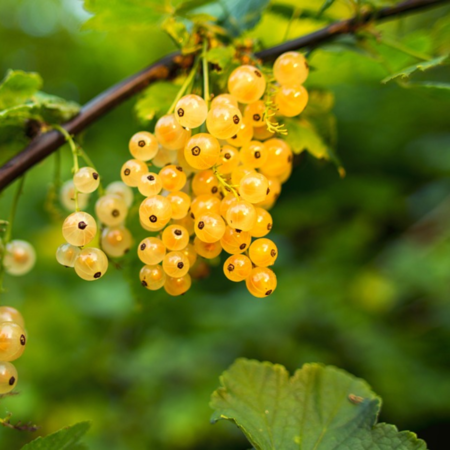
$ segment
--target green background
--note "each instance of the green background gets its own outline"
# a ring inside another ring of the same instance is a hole
[[[77,421],[91,419],[93,426],[85,441],[94,449],[248,449],[248,443],[230,423],[210,424],[209,396],[218,384],[218,376],[239,356],[282,363],[291,371],[310,361],[333,364],[367,380],[384,401],[380,419],[417,432],[433,449],[448,448],[436,435],[450,425],[450,93],[444,91],[404,88],[393,82],[383,86],[379,81],[389,74],[379,58],[395,71],[418,61],[370,38],[365,49],[348,39],[316,50],[309,57],[313,69],[306,85],[333,91],[338,133],[337,151],[348,173],[341,180],[333,166],[306,155],[297,159],[292,178],[283,186],[282,196],[272,212],[275,224],[271,235],[281,250],[276,266],[279,286],[272,297],[260,300],[250,296],[243,285],[234,285],[223,277],[220,265],[213,267],[210,278],[195,283],[187,295],[173,299],[162,292],[154,293],[141,289],[133,254],[117,268],[111,265],[106,277],[94,283],[84,282],[54,261],[55,250],[62,241],[60,220],[51,219],[44,206],[55,159],[51,157],[28,172],[13,231],[14,238],[30,240],[38,251],[36,269],[23,278],[4,277],[7,292],[1,295],[1,302],[22,310],[30,339],[25,354],[17,363],[20,395],[0,400],[0,416],[13,412],[13,420],[31,421],[41,426],[38,433],[45,434]],[[0,4],[0,76],[9,68],[40,72],[45,81],[45,91],[83,104],[108,87],[174,49],[171,40],[156,29],[126,27],[109,33],[79,29],[88,16],[76,0],[2,0]],[[91,126],[83,136],[83,145],[107,183],[118,179],[120,166],[128,157],[127,140],[140,126],[133,112],[134,100],[130,100]],[[442,54],[450,50],[450,10],[445,7],[377,28],[417,51]],[[268,47],[282,41],[287,21],[269,12],[251,34]],[[32,438],[30,434],[0,428],[0,447],[14,450]],[[289,37],[299,36],[324,25],[324,21],[303,20],[293,23]],[[450,82],[448,66],[415,77]],[[10,188],[0,197],[0,217],[6,219],[14,188]],[[342,2],[327,12],[331,18],[347,17],[353,12]],[[62,148],[64,180],[70,178],[70,151]],[[290,2],[317,10],[321,1]],[[130,214],[131,227],[135,229],[136,215]],[[368,45],[378,59],[367,56]]]

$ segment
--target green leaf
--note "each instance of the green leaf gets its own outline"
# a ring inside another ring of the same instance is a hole
[[[273,14],[277,15],[285,19],[290,20],[294,17],[298,19],[303,19],[307,18],[312,19],[317,19],[317,11],[312,9],[304,8],[302,7],[300,11],[298,6],[282,3],[276,3],[274,4],[270,4],[269,8],[269,12]],[[328,22],[332,22],[334,19],[324,14],[319,18],[323,21]]]
[[[185,25],[182,21],[175,18],[171,16],[164,21],[162,25],[162,29],[168,33],[175,43],[179,48],[183,48],[189,43],[190,35]]]
[[[80,443],[80,440],[88,430],[90,427],[90,422],[81,422],[72,426],[64,428],[54,433],[44,437],[39,437],[31,442],[22,447],[22,450],[79,450],[88,448],[84,444]]]
[[[225,11],[225,16],[224,25],[230,32],[233,36],[238,36],[247,30],[254,28],[261,19],[262,14],[270,2],[270,0],[222,0],[220,3]]]
[[[136,113],[140,121],[144,124],[148,124],[148,122],[157,117],[164,115],[170,107],[179,90],[178,86],[172,83],[165,81],[160,81],[155,83],[154,83],[146,89],[136,103],[135,108]]]
[[[317,364],[306,364],[291,377],[283,366],[269,363],[239,359],[220,377],[221,385],[212,395],[211,406],[215,411],[212,417],[212,423],[222,419],[231,420],[241,429],[256,450],[346,450],[353,449],[376,450],[426,450],[426,444],[410,432],[398,432],[394,426],[385,424],[376,424],[382,400],[374,394],[366,382],[334,367],[327,367]]]
[[[405,79],[410,77],[413,73],[419,70],[421,71],[425,71],[429,69],[433,68],[444,63],[448,59],[449,55],[444,55],[425,62],[421,62],[412,66],[410,66],[398,72],[387,77],[381,81],[384,85],[388,82],[397,78]]]
[[[213,3],[217,0],[186,0],[188,1],[184,1],[177,6],[175,10],[175,14],[181,16],[191,12],[191,11],[211,3]]]
[[[42,79],[39,74],[31,72],[29,73],[21,71],[17,71],[9,70],[4,79],[0,84],[0,110],[12,107],[23,103],[37,92],[42,86]]]
[[[328,9],[334,4],[335,0],[325,0],[320,9],[317,15],[318,18],[320,18],[324,12]]]
[[[447,91],[450,90],[450,83],[438,82],[429,81],[426,81],[422,82],[408,83],[408,87],[414,87],[431,89],[435,89]]]
[[[226,70],[229,66],[232,61],[236,51],[233,46],[225,46],[223,47],[218,47],[210,49],[207,53],[207,60],[211,63],[219,67],[221,71]]]

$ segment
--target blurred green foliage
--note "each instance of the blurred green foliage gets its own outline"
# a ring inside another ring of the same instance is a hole
[[[0,400],[0,416],[12,411],[14,419],[38,423],[43,435],[80,420],[93,421],[85,440],[94,449],[248,449],[248,444],[238,429],[228,424],[209,425],[211,392],[218,386],[218,375],[238,357],[249,357],[283,364],[292,371],[306,362],[333,364],[365,379],[384,400],[381,419],[418,432],[435,449],[447,447],[432,436],[450,423],[450,145],[449,115],[450,95],[444,90],[414,88],[394,82],[383,85],[380,80],[418,62],[414,57],[382,42],[384,36],[418,52],[441,57],[450,50],[450,8],[442,7],[368,29],[366,33],[337,40],[310,53],[312,71],[306,87],[333,92],[337,134],[337,151],[348,173],[342,180],[331,165],[304,154],[272,212],[274,219],[273,237],[281,251],[277,263],[278,289],[270,299],[258,300],[249,296],[241,285],[233,285],[223,278],[220,264],[213,268],[210,278],[196,283],[188,294],[178,299],[146,291],[139,285],[135,254],[131,253],[118,268],[111,266],[107,275],[96,283],[83,282],[55,262],[54,253],[61,241],[60,222],[51,219],[43,206],[53,176],[54,156],[29,171],[12,236],[33,242],[39,255],[36,268],[23,279],[5,277],[6,293],[1,294],[2,303],[20,308],[25,318],[29,336],[28,350],[18,362],[20,395]],[[108,32],[80,28],[89,17],[78,0],[1,0],[0,5],[0,74],[11,68],[37,72],[43,76],[45,92],[82,104],[106,88],[175,49],[171,38],[155,27],[130,26]],[[258,26],[247,34],[266,47],[315,30],[336,18],[348,17],[355,12],[347,1],[335,1],[319,19],[314,18],[322,3],[309,0],[284,0],[281,6],[272,1]],[[133,112],[133,99],[95,123],[80,139],[107,183],[117,179],[122,162],[128,158],[127,140],[140,126]],[[411,75],[411,82],[450,83],[449,66],[444,65]],[[33,437],[6,428],[0,430],[1,448],[16,449]],[[0,197],[0,218],[7,217],[14,185]],[[67,147],[61,150],[64,180],[70,177],[70,153]],[[289,5],[305,9],[288,26]],[[137,243],[143,235],[137,230],[135,213],[129,218]]]

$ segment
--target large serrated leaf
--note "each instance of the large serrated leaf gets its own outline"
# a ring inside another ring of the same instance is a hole
[[[22,450],[77,450],[88,449],[85,445],[80,442],[81,439],[90,427],[90,422],[81,422],[72,426],[64,428],[54,433],[44,437],[40,437],[22,447]]]
[[[42,86],[42,79],[39,74],[31,72],[29,73],[18,70],[17,71],[9,70],[4,79],[0,84],[0,110],[12,107],[23,103],[37,92]]]
[[[381,401],[364,381],[334,367],[327,367],[317,364],[306,364],[291,377],[283,366],[242,359],[235,362],[220,378],[221,387],[212,394],[211,406],[215,411],[212,417],[213,422],[224,419],[233,421],[244,433],[256,450],[347,450],[351,449],[378,450],[426,450],[426,443],[409,432],[398,432],[394,426],[385,424],[376,424]]]
[[[419,71],[425,71],[440,65],[444,63],[448,59],[449,55],[444,55],[439,57],[431,59],[431,60],[419,63],[408,67],[387,77],[382,80],[382,83],[385,84],[393,80],[398,78],[405,79],[409,78],[414,72]]]

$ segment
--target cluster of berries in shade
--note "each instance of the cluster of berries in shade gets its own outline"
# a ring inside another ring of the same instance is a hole
[[[17,384],[18,376],[16,368],[11,362],[19,358],[24,352],[27,340],[24,321],[22,316],[19,311],[14,308],[7,306],[1,306],[0,309],[0,394],[5,394],[13,390]]]
[[[89,246],[97,235],[98,228],[96,219],[88,213],[80,210],[76,210],[65,219],[62,228],[62,233],[66,243],[59,246],[56,252],[56,259],[63,266],[73,268],[79,277],[88,281],[98,280],[105,274],[108,268],[108,257],[121,257],[130,249],[132,242],[131,232],[123,225],[133,200],[133,194],[131,189],[121,182],[114,182],[107,186],[103,195],[100,196],[95,205],[95,214],[101,225],[100,248]],[[69,210],[86,208],[89,198],[89,194],[97,190],[100,184],[100,178],[97,172],[91,167],[83,167],[75,173],[73,179],[65,183],[61,190],[61,203]]]
[[[308,93],[302,85],[309,72],[305,58],[300,53],[290,52],[279,57],[274,64],[273,72],[277,85],[270,101],[266,100],[266,77],[257,67],[246,65],[236,68],[228,78],[228,92],[214,97],[210,103],[196,94],[184,95],[176,104],[173,113],[165,115],[158,120],[153,133],[145,131],[136,133],[129,142],[129,149],[133,159],[126,161],[121,170],[121,179],[127,186],[137,188],[145,198],[140,204],[139,215],[141,227],[153,234],[138,244],[138,256],[144,265],[140,272],[140,279],[143,286],[150,290],[165,289],[167,293],[174,296],[183,294],[192,286],[190,273],[198,257],[213,259],[219,256],[223,250],[230,255],[223,264],[224,275],[233,282],[244,281],[250,293],[257,297],[265,297],[273,293],[277,285],[276,276],[270,267],[277,260],[278,250],[273,241],[265,237],[272,230],[272,217],[268,211],[274,204],[281,192],[281,185],[291,175],[293,155],[288,143],[274,136],[267,124],[268,104],[273,104],[277,114],[292,117],[301,113],[307,105]]]

